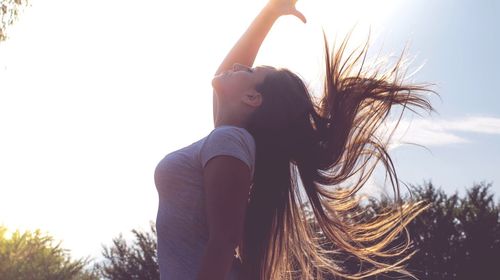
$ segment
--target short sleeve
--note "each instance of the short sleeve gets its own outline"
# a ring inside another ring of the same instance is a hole
[[[255,141],[253,137],[246,129],[234,126],[222,126],[214,129],[207,137],[201,147],[200,154],[200,158],[203,168],[211,158],[220,155],[225,155],[232,156],[239,159],[249,166],[252,178],[254,174],[255,152],[256,150]]]

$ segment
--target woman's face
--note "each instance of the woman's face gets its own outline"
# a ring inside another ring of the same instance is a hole
[[[216,76],[212,80],[212,85],[218,96],[226,100],[231,100],[235,101],[252,95],[258,94],[255,89],[258,84],[262,83],[267,75],[277,70],[269,66],[261,66],[253,68],[237,63],[235,63],[230,71],[228,70]]]

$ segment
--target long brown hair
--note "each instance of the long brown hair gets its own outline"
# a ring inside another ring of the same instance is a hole
[[[415,106],[430,111],[436,111],[420,92],[435,92],[429,89],[429,84],[404,84],[401,72],[401,59],[388,71],[381,73],[379,67],[370,74],[364,68],[368,47],[368,41],[360,50],[351,52],[345,60],[344,54],[350,34],[343,40],[338,50],[331,55],[326,37],[323,31],[325,49],[326,73],[323,96],[316,103],[302,79],[296,74],[283,67],[270,74],[255,88],[263,95],[263,103],[252,115],[246,128],[253,135],[257,147],[254,179],[250,194],[245,221],[245,230],[241,246],[237,251],[242,263],[242,276],[244,280],[293,279],[325,279],[325,276],[357,279],[386,272],[396,272],[409,276],[413,275],[404,269],[403,262],[409,258],[409,238],[401,246],[390,246],[396,238],[407,231],[404,226],[427,207],[422,202],[402,203],[399,197],[399,184],[395,169],[386,147],[391,135],[382,143],[374,133],[388,115],[392,105],[400,105],[404,107]],[[359,205],[361,199],[355,194],[366,182],[380,159],[389,175],[400,208],[389,209],[372,220],[363,222],[350,218]],[[369,265],[358,273],[350,274],[343,268],[343,259],[338,259],[340,252],[346,253]],[[318,233],[311,223],[307,223],[304,205],[309,205],[323,238]],[[355,183],[343,188],[338,187],[360,171],[362,176]],[[299,195],[300,179],[308,199],[304,203]],[[326,250],[324,246],[325,242],[333,244],[335,249]]]

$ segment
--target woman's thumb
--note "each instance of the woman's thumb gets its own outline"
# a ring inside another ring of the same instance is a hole
[[[293,16],[294,15],[300,19],[303,23],[307,23],[307,20],[305,16],[299,11],[295,9],[293,12]]]

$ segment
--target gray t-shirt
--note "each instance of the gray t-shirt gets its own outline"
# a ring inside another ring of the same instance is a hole
[[[158,258],[161,280],[194,280],[200,268],[204,250],[208,241],[208,227],[206,219],[205,192],[203,185],[203,168],[210,159],[218,155],[228,155],[238,158],[249,166],[253,179],[256,147],[253,137],[246,129],[235,126],[224,125],[217,127],[207,136],[183,148],[168,154],[160,161],[155,170],[154,176],[156,188],[159,196],[159,205],[156,222],[158,249]],[[235,280],[240,270],[240,261],[235,258],[227,280]]]

